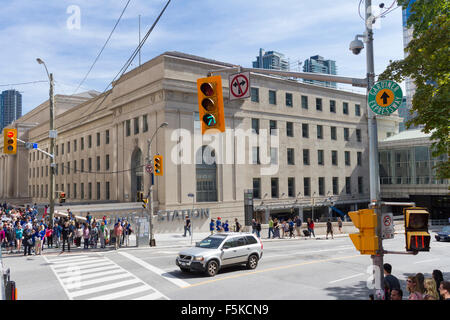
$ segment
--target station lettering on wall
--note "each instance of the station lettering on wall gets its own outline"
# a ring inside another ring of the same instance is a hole
[[[208,208],[204,209],[202,208],[200,209],[193,209],[171,210],[161,210],[157,212],[158,220],[159,221],[164,221],[171,222],[175,220],[184,220],[186,216],[188,216],[192,219],[206,219],[210,217],[210,209]]]

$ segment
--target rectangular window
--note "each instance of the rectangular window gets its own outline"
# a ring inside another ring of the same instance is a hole
[[[316,98],[316,110],[318,111],[322,111],[322,99],[320,98]]]
[[[336,101],[334,100],[330,100],[330,112],[332,113],[336,113]]]
[[[75,175],[77,172],[77,162],[75,159],[73,162],[73,171]]]
[[[66,197],[69,198],[70,198],[70,184],[67,184]]]
[[[292,93],[286,93],[286,106],[289,107],[293,107],[293,98]]]
[[[363,178],[364,177],[360,176],[358,178],[358,192],[359,194],[363,194]]]
[[[131,135],[131,120],[126,120],[126,135],[127,137]]]
[[[96,159],[96,170],[99,171],[100,171],[101,166],[100,168],[101,163],[100,165],[101,159],[100,161],[100,156],[97,156]]]
[[[106,200],[110,200],[110,182],[106,182],[106,187],[105,185],[106,190],[104,191],[106,191],[106,195],[104,196],[106,196]]]
[[[294,197],[296,196],[295,185],[295,178],[291,177],[289,178],[288,179],[288,197]]]
[[[321,125],[317,125],[317,139],[323,139],[323,126]]]
[[[92,158],[88,158],[88,172],[91,172],[92,170]]]
[[[305,138],[309,138],[309,125],[307,124],[302,124],[302,137]]]
[[[337,140],[337,132],[336,127],[331,127],[331,139],[333,140]]]
[[[97,187],[96,191],[97,195],[97,200],[100,200],[101,198],[101,186],[100,182],[97,182]]]
[[[361,140],[361,131],[360,129],[356,129],[356,134],[357,142],[361,142],[362,138]]]
[[[72,151],[76,152],[77,150],[77,140],[74,140],[73,143],[73,148],[74,150]]]
[[[88,148],[92,148],[92,137],[90,134],[88,137]]]
[[[84,137],[82,137],[80,141],[81,149],[82,150],[84,150]]]
[[[270,135],[276,135],[277,123],[275,120],[270,120]]]
[[[287,122],[286,125],[286,135],[289,137],[294,137],[294,127],[292,122]]]
[[[110,168],[109,154],[107,154],[105,158],[105,170],[107,170],[107,172]]]
[[[135,118],[134,119],[134,134],[136,134],[134,135],[139,134],[139,118],[137,117]]]
[[[70,174],[70,162],[67,162],[67,174]]]
[[[261,197],[261,179],[259,178],[253,178],[253,198],[256,199],[260,199]]]
[[[147,132],[148,130],[148,124],[147,115],[143,115],[143,132]]]
[[[344,114],[348,115],[349,113],[348,104],[347,102],[343,102],[343,114]]]
[[[338,152],[335,150],[333,150],[332,153],[332,165],[337,166],[338,164]]]
[[[109,144],[110,140],[109,130],[106,130],[105,135],[105,144]]]
[[[325,195],[325,178],[323,177],[319,177],[318,179],[319,195]]]
[[[271,154],[271,164],[276,164],[274,165],[278,164],[278,148],[270,148]]]
[[[346,194],[351,194],[351,177],[346,177],[345,184]]]
[[[101,136],[100,132],[97,132],[96,135],[96,145],[97,147],[101,145]]]
[[[323,167],[324,163],[324,150],[318,150],[318,165],[322,165]]]
[[[76,199],[77,197],[77,185],[75,182],[73,185],[73,199]]]
[[[55,156],[58,156],[58,145],[56,145],[55,148]],[[35,161],[35,155],[37,154],[33,153],[33,161]]]
[[[303,110],[304,109],[308,109],[308,96],[303,96],[302,94],[301,98],[301,102]]]
[[[276,104],[276,91],[272,90],[269,90],[269,104],[277,105]]]
[[[310,182],[310,178],[308,177],[306,178],[305,176],[304,181],[304,196],[309,196],[311,195]]]
[[[349,128],[344,128],[344,139],[345,141],[349,141]]]
[[[67,153],[70,153],[70,141],[68,141],[67,144]]]
[[[362,152],[357,152],[357,165],[360,166],[362,165]]]
[[[92,183],[88,183],[88,199],[91,200],[92,198]]]
[[[309,149],[303,149],[303,165],[310,165],[310,158]]]
[[[252,150],[252,163],[255,164],[260,164],[259,149],[259,147],[253,147]]]
[[[84,189],[84,183],[81,183],[80,188],[81,199],[84,199],[85,198]]]
[[[332,182],[333,180],[333,195],[338,195],[339,193],[339,181],[338,177],[333,177]]]
[[[259,134],[259,119],[256,119],[252,118],[252,131],[257,134]]]
[[[84,172],[84,159],[81,159],[81,171]]]
[[[259,88],[253,88],[252,86],[251,91],[251,101],[254,102],[259,102]]]
[[[271,178],[271,197],[274,198],[278,198],[279,191],[278,188],[279,188],[278,183],[278,178]]]
[[[295,158],[294,149],[292,148],[287,148],[287,161],[288,165],[295,165]]]
[[[355,104],[355,116],[361,116],[361,109],[359,104]]]
[[[350,152],[351,151],[345,151],[345,164],[346,166],[350,166],[351,165]]]

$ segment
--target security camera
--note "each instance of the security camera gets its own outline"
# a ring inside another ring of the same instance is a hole
[[[350,45],[349,49],[356,55],[360,54],[360,53],[364,48],[364,44],[361,40],[357,39],[354,39],[350,44]]]

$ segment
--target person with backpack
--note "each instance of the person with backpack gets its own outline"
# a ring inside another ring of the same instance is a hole
[[[256,232],[256,234],[259,239],[260,237],[261,228],[261,224],[258,220],[258,219],[255,220],[256,228],[255,226]]]
[[[302,221],[299,216],[296,216],[294,222],[295,222],[295,226],[296,232],[298,237],[301,237],[301,229]]]
[[[235,218],[235,232],[240,232],[241,228],[241,224],[239,222],[237,218]]]
[[[224,232],[229,232],[229,224],[227,219],[223,225],[223,228]]]

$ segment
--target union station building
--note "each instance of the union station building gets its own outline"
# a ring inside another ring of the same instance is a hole
[[[205,77],[210,71],[235,67],[231,64],[176,52],[166,52],[125,74],[112,85],[112,89],[104,93],[92,91],[73,96],[55,95],[55,128],[58,132],[55,155],[56,169],[56,191],[65,191],[67,204],[91,204],[136,202],[139,190],[147,194],[151,180],[145,168],[148,151],[148,141],[162,123],[167,122],[167,127],[159,129],[151,145],[151,157],[157,153],[164,157],[164,175],[154,177],[154,212],[180,211],[192,208],[209,210],[210,217],[244,221],[244,193],[251,193],[255,214],[266,224],[269,216],[283,218],[298,215],[322,220],[330,216],[337,216],[335,210],[345,212],[367,206],[369,200],[369,164],[366,96],[355,92],[319,86],[279,77],[251,73],[250,82],[251,98],[230,101],[228,77],[231,73],[222,73],[226,132],[214,137],[201,135],[197,97],[197,79]],[[0,155],[0,200],[9,202],[48,204],[50,158],[37,150],[28,150],[19,142],[17,155]],[[49,151],[49,103],[46,101],[10,125],[18,129],[20,139],[38,144],[39,148]],[[394,115],[378,118],[379,140],[398,132],[400,118]],[[237,143],[240,133],[246,134],[246,141],[253,137],[259,144],[250,146]],[[207,230],[210,220],[204,219],[195,226]],[[208,161],[207,157],[215,159],[222,157],[225,161]]]

